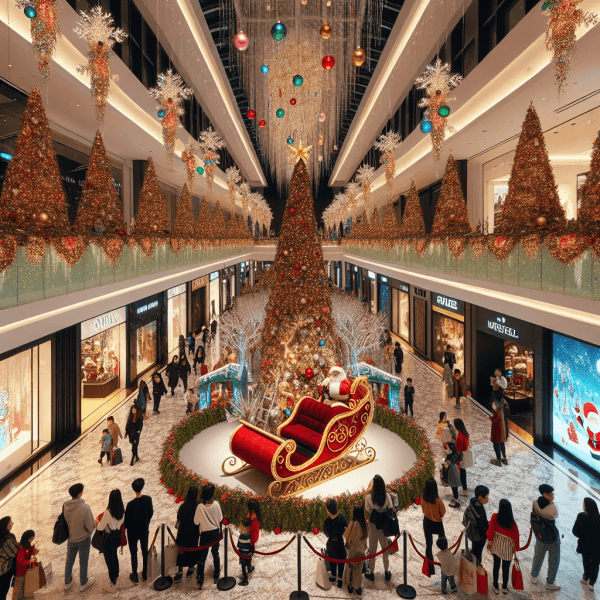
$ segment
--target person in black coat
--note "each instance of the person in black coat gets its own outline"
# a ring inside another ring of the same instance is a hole
[[[204,365],[205,359],[205,349],[203,344],[199,344],[196,350],[194,361],[194,370],[196,373],[196,365],[200,363],[200,366]]]
[[[127,421],[125,431],[125,438],[128,439],[132,447],[132,457],[130,465],[133,466],[134,462],[139,461],[138,448],[139,441],[142,429],[143,429],[143,415],[138,411],[138,407],[134,404],[131,408]]]
[[[187,391],[188,377],[191,373],[191,368],[185,356],[183,356],[179,362],[179,376],[182,380],[184,388],[184,392]]]
[[[179,339],[179,355],[180,359],[186,356],[186,343],[183,334],[180,334]]]
[[[190,332],[188,336],[188,350],[190,355],[194,356],[195,352],[195,339],[196,335],[194,332]]]
[[[138,565],[137,548],[139,540],[142,557],[142,578],[145,583],[147,581],[148,549],[149,526],[153,515],[153,506],[151,497],[141,494],[145,483],[144,479],[140,478],[133,481],[132,488],[136,495],[134,499],[127,504],[124,520],[124,525],[127,531],[127,539],[130,551],[131,559],[132,571],[129,577],[130,581],[136,585],[139,583],[138,574]]]
[[[180,506],[177,513],[177,530],[176,543],[179,547],[188,548],[194,548],[198,547],[199,537],[199,526],[194,523],[195,514],[198,503],[198,488],[193,486],[188,489],[185,501]],[[177,556],[177,564],[179,571],[174,578],[175,583],[181,582],[183,575],[183,567],[189,567],[185,577],[189,579],[193,576],[195,566],[198,560],[198,551],[185,551]]]
[[[161,375],[157,370],[153,375],[152,379],[153,389],[153,414],[160,414],[159,407],[162,396],[167,394],[167,390]]]
[[[209,332],[208,328],[206,326],[202,326],[202,334],[201,332],[202,339],[202,343],[205,347],[208,339],[209,333]]]
[[[403,358],[403,352],[399,342],[395,342],[395,348],[393,354],[395,362],[395,370],[396,376],[400,374],[402,370]]]
[[[581,582],[588,585],[590,591],[594,592],[594,585],[598,577],[600,565],[600,547],[598,542],[600,539],[600,516],[597,504],[592,498],[586,497],[583,502],[584,512],[578,514],[577,518],[572,531],[573,535],[578,538],[577,553],[581,553],[584,571]]]
[[[174,390],[178,383],[179,375],[178,357],[176,354],[172,359],[171,363],[169,363],[165,371],[168,381],[168,385],[171,389],[172,396],[174,396]]]

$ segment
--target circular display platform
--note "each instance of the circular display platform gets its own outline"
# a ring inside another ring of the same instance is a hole
[[[325,482],[305,491],[297,496],[307,499],[359,492],[366,488],[374,475],[379,474],[387,482],[400,478],[411,468],[416,459],[415,452],[404,440],[394,433],[372,422],[367,430],[366,439],[368,445],[376,451],[375,460],[357,469]],[[229,439],[240,423],[223,422],[204,430],[183,446],[179,453],[179,461],[189,469],[204,476],[218,485],[224,485],[262,496],[266,496],[268,487],[274,480],[255,468],[233,475],[225,475],[221,468],[223,461],[232,455],[229,446]]]

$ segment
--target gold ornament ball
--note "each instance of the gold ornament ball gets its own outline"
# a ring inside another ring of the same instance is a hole
[[[155,224],[152,225],[152,230],[155,231],[158,229],[158,226]]]
[[[352,56],[352,61],[354,66],[359,67],[363,65],[366,59],[366,55],[364,50],[362,48],[358,47],[353,51]]]
[[[301,0],[301,4],[304,5],[306,5],[308,1],[309,0]]]
[[[323,39],[329,39],[329,38],[332,34],[332,30],[331,26],[327,23],[323,23],[318,31]]]
[[[332,3],[332,0],[327,0],[326,5],[327,7],[331,7]]]
[[[43,212],[41,214],[40,212],[39,218],[38,216],[39,221],[45,223],[49,221],[49,217],[47,213]]]
[[[544,217],[542,216],[537,218],[536,223],[539,227],[545,227],[547,223],[547,219]]]
[[[301,301],[302,304],[306,304],[307,302],[306,298],[302,298]]]

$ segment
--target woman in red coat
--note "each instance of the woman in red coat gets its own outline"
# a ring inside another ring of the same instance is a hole
[[[519,531],[513,516],[512,506],[510,501],[501,498],[498,513],[494,514],[491,518],[487,532],[488,546],[488,550],[493,554],[493,584],[492,588],[496,595],[500,593],[498,582],[500,566],[502,566],[502,577],[503,581],[502,590],[502,594],[508,594],[508,582],[510,567],[516,551],[520,550],[519,541]]]
[[[469,440],[470,436],[466,428],[462,419],[456,418],[454,421],[454,425],[458,433],[455,444],[456,450],[457,452],[461,453],[461,459],[463,453],[469,450]],[[466,496],[468,495],[467,480],[467,471],[461,464],[460,459],[457,464],[459,471],[461,484],[462,488],[461,495]]]
[[[25,597],[25,583],[26,573],[34,556],[38,554],[39,550],[34,546],[35,534],[34,530],[27,530],[22,536],[20,541],[19,548],[16,558],[16,568],[14,589],[13,596],[13,600],[23,600]]]
[[[491,404],[495,413],[490,417],[491,423],[491,441],[497,458],[489,461],[496,466],[509,465],[506,456],[505,443],[508,437],[508,425],[505,413],[502,404],[499,402],[495,401]]]
[[[247,516],[251,521],[250,531],[252,547],[254,548],[259,538],[260,527],[262,523],[260,508],[258,501],[254,499],[249,499],[247,502],[247,507],[248,511]],[[251,573],[254,569],[254,566],[250,566],[247,573]]]

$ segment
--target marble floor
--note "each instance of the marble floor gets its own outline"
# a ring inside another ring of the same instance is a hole
[[[15,523],[14,531],[18,537],[27,528],[36,530],[40,558],[44,563],[53,562],[54,583],[36,595],[51,599],[80,597],[76,587],[67,592],[62,591],[66,546],[54,546],[51,541],[54,522],[68,496],[67,488],[77,480],[85,484],[84,496],[95,516],[105,509],[110,490],[119,486],[126,502],[134,497],[130,484],[137,476],[146,478],[145,493],[153,497],[155,512],[152,527],[164,523],[175,526],[177,506],[159,483],[158,462],[163,441],[174,424],[184,417],[185,404],[177,395],[163,399],[160,416],[150,416],[144,425],[139,451],[141,461],[133,467],[129,467],[130,451],[128,444],[123,445],[124,463],[116,467],[100,466],[98,461],[102,423],[93,428],[67,451],[0,504],[0,516],[10,515]],[[490,464],[493,453],[489,438],[490,427],[487,415],[468,401],[459,412],[442,399],[442,385],[440,375],[406,352],[403,377],[411,376],[416,389],[415,420],[429,432],[437,461],[442,459],[441,447],[434,437],[439,411],[446,410],[452,417],[460,414],[470,432],[476,463],[468,472],[470,490],[481,482],[491,489],[488,515],[496,511],[499,499],[507,497],[511,500],[523,543],[528,535],[531,503],[538,495],[537,486],[546,481],[555,487],[560,516],[558,526],[563,535],[561,564],[557,581],[562,585],[561,591],[552,593],[528,581],[534,547],[521,553],[526,591],[510,593],[523,598],[592,599],[593,593],[584,590],[579,582],[582,570],[571,529],[584,497],[590,493],[560,469],[525,445],[511,437],[507,446],[509,466],[500,468]],[[129,599],[162,597],[177,600],[184,597],[266,599],[286,600],[296,584],[296,553],[294,545],[277,556],[256,557],[256,569],[247,588],[237,586],[229,592],[219,593],[212,582],[212,563],[208,560],[206,585],[202,592],[195,591],[191,582],[182,582],[164,593],[145,586],[133,587],[128,580],[130,565],[128,549],[120,558],[121,571],[116,598]],[[384,582],[381,560],[377,559],[375,583],[363,580],[363,597],[374,600],[395,597],[395,588],[402,580],[402,552],[390,557],[391,583]],[[313,597],[349,598],[345,590],[320,591],[314,584],[316,562],[308,547],[302,545],[302,586]],[[421,575],[421,561],[409,547],[408,564],[408,579],[420,596],[440,595],[438,575],[431,580]],[[107,580],[107,572],[102,556],[92,549],[89,571],[99,582],[83,595],[88,598],[108,597],[100,585]],[[423,540],[421,511],[410,509],[399,514],[400,526],[407,529],[417,541]],[[444,521],[448,539],[453,542],[461,531],[462,510],[449,509]],[[291,533],[262,535],[259,544],[261,550],[272,550],[287,542]],[[129,401],[114,410],[117,423],[124,427]],[[229,550],[231,573],[239,578],[240,568]],[[310,535],[313,545],[319,548],[324,545],[324,537]],[[450,500],[449,488],[440,488],[446,506]],[[484,559],[484,565],[491,573],[491,560],[488,554]],[[539,579],[544,580],[546,572],[545,565]],[[461,497],[461,503],[465,506],[468,498]],[[77,579],[78,562],[73,576]]]

